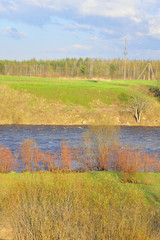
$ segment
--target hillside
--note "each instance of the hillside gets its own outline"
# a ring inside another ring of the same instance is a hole
[[[0,76],[0,124],[51,124],[59,125],[104,124],[127,125],[145,125],[160,126],[160,104],[158,99],[150,89],[157,86],[157,81],[115,80],[107,80],[99,81],[95,80],[61,79],[38,78],[28,77],[22,77]],[[145,104],[141,116],[140,123],[136,123],[134,108],[138,101],[139,109]]]

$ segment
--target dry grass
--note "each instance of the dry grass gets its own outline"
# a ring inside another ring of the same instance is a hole
[[[107,115],[107,109],[104,115],[104,109],[96,109],[96,108],[92,110],[83,106],[75,104],[65,103],[58,101],[48,100],[42,97],[38,97],[33,94],[28,93],[21,90],[15,90],[7,86],[0,86],[0,124],[28,124],[37,125],[41,124],[56,125],[83,125],[84,120],[86,124],[93,124],[97,119],[97,115],[106,120],[107,121],[109,117]],[[112,115],[112,123],[114,118]]]

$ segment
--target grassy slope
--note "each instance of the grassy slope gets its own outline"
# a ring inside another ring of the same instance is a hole
[[[131,114],[124,113],[125,103],[126,105],[132,95],[136,95],[145,96],[152,107],[148,110],[150,118],[149,120],[147,114],[146,115],[144,121],[142,119],[142,124],[150,125],[158,125],[160,121],[160,116],[158,113],[159,103],[152,96],[148,96],[148,90],[150,86],[156,86],[157,82],[155,81],[125,81],[121,80],[103,81],[98,82],[91,80],[55,79],[34,78],[24,77],[18,77],[0,76],[0,88],[4,85],[9,87],[15,91],[11,95],[21,94],[22,99],[16,100],[25,103],[19,109],[14,102],[13,104],[18,116],[9,116],[8,123],[22,123],[38,124],[42,123],[51,124],[81,124],[84,120],[88,125],[99,121],[99,119],[104,120],[104,122],[110,122],[114,124],[126,124],[128,121],[131,125],[136,123]],[[12,96],[8,96],[10,104],[15,101]],[[7,116],[3,123],[7,121]],[[36,110],[40,108],[40,114],[38,110]],[[20,113],[25,111],[25,114]],[[1,119],[5,119],[2,116]]]
[[[120,173],[112,172],[99,172],[69,173],[35,173],[31,174],[26,172],[21,174],[13,173],[0,175],[0,206],[2,210],[0,213],[10,218],[11,222],[15,228],[13,232],[20,231],[19,239],[33,239],[29,235],[28,231],[34,233],[36,239],[52,239],[53,235],[57,239],[134,239],[159,239],[160,233],[156,226],[159,226],[159,215],[154,214],[160,207],[160,174],[152,173],[143,173],[137,174],[136,179],[141,184],[125,184],[121,182],[121,177]],[[152,220],[154,223],[152,226]],[[54,230],[54,224],[56,227]]]

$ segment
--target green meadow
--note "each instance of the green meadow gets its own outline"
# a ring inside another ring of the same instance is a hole
[[[136,178],[136,184],[130,183],[124,183],[120,172],[102,172],[58,172],[50,173],[46,172],[32,173],[12,173],[0,175],[0,209],[1,207],[0,216],[1,220],[0,229],[0,238],[5,239],[24,239],[29,240],[36,239],[40,240],[53,239],[113,239],[117,240],[121,239],[128,240],[137,239],[135,240],[152,239],[156,240],[160,239],[160,219],[159,215],[160,203],[160,173],[137,173]]]
[[[17,90],[26,91],[29,93],[34,94],[38,97],[42,97],[49,100],[60,101],[63,103],[78,104],[89,107],[92,102],[98,100],[104,103],[109,104],[113,104],[116,100],[120,102],[124,101],[125,102],[131,94],[137,93],[137,89],[134,87],[140,87],[138,88],[145,87],[156,86],[157,82],[155,81],[136,81],[130,80],[126,81],[122,80],[114,80],[104,81],[90,80],[68,79],[55,79],[24,77],[17,77],[1,76],[0,81],[1,85],[6,85],[11,87]]]

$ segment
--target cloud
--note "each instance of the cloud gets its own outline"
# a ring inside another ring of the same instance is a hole
[[[141,1],[139,0],[129,0],[131,1],[125,0],[81,0],[80,2],[73,0],[44,0],[22,0],[23,4],[30,6],[35,6],[56,11],[66,11],[70,9],[74,10],[78,13],[87,16],[93,16],[110,17],[114,17],[112,18],[119,17],[130,17],[137,20],[136,15],[137,17],[137,10],[140,5]],[[15,0],[15,2],[21,2],[16,0]]]
[[[84,15],[93,16],[110,17],[114,18],[121,17],[127,17],[132,18],[136,17],[137,13],[136,8],[137,10],[137,5],[139,5],[139,1],[137,0],[129,0],[131,1],[125,0],[113,0],[115,1],[109,0],[86,0],[88,1],[84,1],[80,10]]]
[[[160,39],[160,12],[159,15],[158,15],[154,18],[150,19],[149,24],[148,31],[148,35],[153,37],[154,38]]]
[[[19,39],[26,37],[26,34],[23,32],[19,31],[15,28],[8,26],[8,27],[1,29],[0,30],[0,35],[7,36],[14,38]]]
[[[0,34],[14,38],[21,38],[25,37],[25,33],[18,30],[21,25],[27,28],[27,33],[32,34],[32,38],[36,39],[36,33],[42,33],[51,40],[54,34],[54,40],[57,45],[57,49],[61,54],[66,53],[70,53],[77,56],[81,51],[87,54],[91,53],[95,46],[99,46],[103,42],[106,46],[109,40],[110,41],[108,46],[115,50],[114,45],[118,45],[119,50],[124,46],[124,36],[127,36],[127,39],[130,44],[128,48],[132,45],[136,49],[138,45],[140,49],[144,44],[147,49],[153,41],[158,46],[157,42],[160,38],[160,4],[159,0],[80,0],[82,1],[74,0],[0,0],[0,19],[4,25],[15,26],[16,28],[11,27],[0,29]],[[97,56],[105,54],[100,49]],[[75,39],[80,44],[74,44]],[[69,46],[65,47],[65,42],[69,44]],[[67,39],[64,43],[63,41],[63,37]],[[32,26],[31,28],[25,25],[27,24]],[[77,36],[74,39],[71,35]],[[93,47],[90,46],[91,43]]]
[[[6,19],[12,22],[23,22],[41,27],[49,23],[54,24],[54,19],[58,18],[60,19],[64,19],[65,23],[59,24],[59,29],[78,33],[79,31],[88,32],[94,36],[98,34],[103,38],[110,38],[113,36],[117,36],[121,37],[127,34],[139,36],[150,36],[154,38],[160,38],[160,19],[159,15],[160,7],[159,0],[88,0],[81,0],[79,3],[78,0],[8,0],[10,1],[0,0],[0,19]],[[16,32],[10,30],[10,35],[16,36]]]
[[[0,6],[0,10],[1,14],[5,10],[6,14],[1,17],[10,17],[7,15],[15,12],[19,15],[13,17],[15,18],[22,17],[22,13],[26,14],[26,17],[23,16],[26,21],[28,16],[33,15],[33,10],[39,20],[38,14],[45,18],[48,13],[48,21],[51,16],[59,15],[60,14],[67,15],[67,17],[73,18],[92,16],[118,18],[129,18],[136,22],[140,22],[141,20],[140,10],[137,9],[143,9],[143,5],[145,4],[145,1],[137,0],[82,0],[79,2],[76,0],[21,0],[17,0],[7,1],[1,0]],[[152,3],[146,0],[150,6]],[[40,22],[45,24],[45,20]],[[43,10],[43,14],[39,13]],[[29,21],[29,16],[28,19]]]

